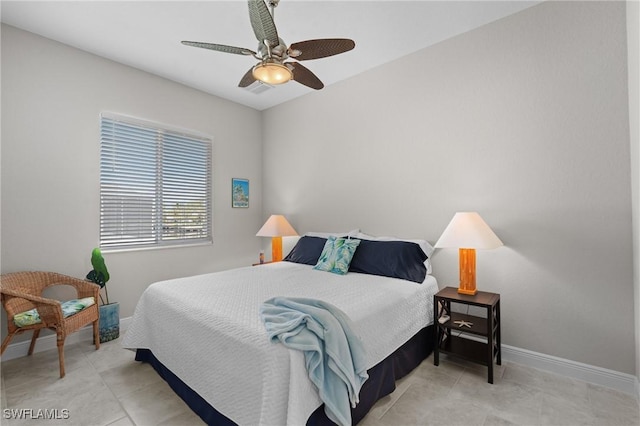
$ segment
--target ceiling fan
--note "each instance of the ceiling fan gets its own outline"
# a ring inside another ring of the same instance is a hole
[[[316,90],[322,89],[324,85],[315,74],[298,62],[332,56],[352,50],[355,46],[355,41],[348,39],[337,38],[325,39],[314,39],[294,43],[287,47],[282,39],[278,35],[274,22],[274,10],[280,0],[267,0],[269,8],[264,0],[248,0],[248,5],[251,25],[258,42],[257,52],[250,49],[211,43],[188,41],[181,41],[184,45],[241,55],[249,55],[259,60],[258,64],[254,66],[243,76],[238,85],[240,87],[247,87],[257,80],[272,85],[282,84],[292,80]],[[290,58],[296,60],[284,62]]]

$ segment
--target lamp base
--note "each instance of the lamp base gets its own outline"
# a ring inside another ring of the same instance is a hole
[[[477,294],[477,289],[471,290],[467,290],[460,288],[458,288],[457,292],[460,294],[470,295],[474,295]]]
[[[283,257],[282,254],[282,237],[272,237],[272,262],[276,262],[281,261]]]
[[[476,258],[475,249],[461,248],[459,250],[459,263],[460,281],[458,290],[458,294],[473,295],[477,294],[476,281]]]

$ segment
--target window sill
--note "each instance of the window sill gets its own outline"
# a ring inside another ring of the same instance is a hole
[[[100,248],[103,253],[115,253],[134,252],[141,251],[160,250],[165,249],[184,248],[188,247],[209,246],[213,245],[212,241],[207,242],[185,243],[153,246],[145,247],[118,248]]]

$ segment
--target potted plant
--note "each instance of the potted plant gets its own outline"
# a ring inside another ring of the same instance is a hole
[[[100,343],[111,341],[119,337],[119,302],[110,303],[108,295],[108,291],[106,285],[110,278],[104,259],[99,248],[94,248],[91,257],[91,262],[93,269],[87,274],[86,278],[90,281],[100,286],[101,289],[104,289],[105,299],[100,292],[100,299],[101,305],[99,306],[100,312],[99,329]]]

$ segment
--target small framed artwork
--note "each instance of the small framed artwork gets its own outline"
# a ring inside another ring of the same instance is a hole
[[[232,208],[249,208],[249,179],[232,178]]]

